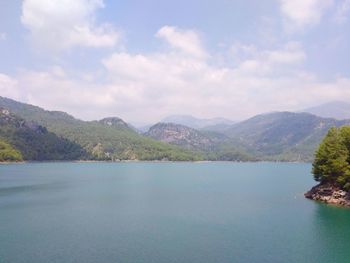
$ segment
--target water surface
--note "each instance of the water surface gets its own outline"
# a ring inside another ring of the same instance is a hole
[[[0,262],[36,262],[133,262],[189,262],[193,263],[224,262],[350,262],[350,210],[323,205],[304,199],[303,193],[315,184],[311,178],[309,164],[267,163],[229,163],[35,163],[0,165]]]

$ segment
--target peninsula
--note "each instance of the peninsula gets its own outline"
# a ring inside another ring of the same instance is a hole
[[[321,143],[315,155],[315,159],[313,163],[313,168],[312,172],[315,180],[319,182],[319,184],[311,189],[311,190],[305,193],[305,197],[314,200],[323,202],[329,204],[350,207],[350,126],[344,126],[340,128],[331,128]]]

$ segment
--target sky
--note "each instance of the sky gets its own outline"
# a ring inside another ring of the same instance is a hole
[[[350,101],[350,0],[151,0],[1,0],[0,5],[0,95],[48,109],[65,111],[80,119],[91,120],[111,116],[118,116],[129,122],[141,124],[156,122],[169,115],[188,114],[203,118],[222,117],[234,120],[241,120],[263,112],[293,110],[298,110],[330,101]]]

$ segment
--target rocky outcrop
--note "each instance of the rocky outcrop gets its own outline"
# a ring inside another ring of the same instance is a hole
[[[189,149],[201,150],[213,148],[214,143],[210,137],[201,132],[186,126],[172,123],[158,123],[151,127],[148,132],[143,135],[163,142],[176,145]]]
[[[125,128],[129,128],[129,126],[126,122],[121,119],[117,117],[108,117],[98,121],[101,123],[108,126],[120,128],[120,127]]]
[[[304,194],[306,198],[322,202],[333,205],[337,205],[341,206],[350,207],[350,193],[341,189],[340,188],[330,184],[319,184]]]

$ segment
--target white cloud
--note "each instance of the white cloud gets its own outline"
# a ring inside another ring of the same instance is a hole
[[[0,96],[10,97],[15,99],[19,99],[19,93],[20,93],[17,80],[5,74],[0,73]]]
[[[118,42],[119,34],[115,31],[111,25],[107,24],[96,25],[94,14],[97,9],[104,7],[103,0],[24,0],[22,7],[21,23],[29,30],[34,41],[38,44],[58,50],[71,48],[76,46],[87,47],[112,47]]]
[[[200,39],[197,33],[191,30],[182,30],[176,27],[168,26],[164,26],[157,32],[156,36],[165,40],[169,43],[172,47],[184,52],[185,53],[197,57],[202,58],[207,56],[206,52],[202,46]]]
[[[102,73],[79,73],[67,71],[57,65],[46,71],[22,71],[15,77],[0,75],[0,90],[1,94],[44,107],[48,109],[63,110],[83,119],[96,119],[108,116],[120,116],[127,121],[144,122],[155,122],[168,114],[191,114],[201,117],[211,117],[220,116],[233,119],[241,119],[263,112],[275,110],[290,110],[303,108],[317,102],[321,103],[331,100],[350,100],[350,79],[340,77],[328,82],[322,82],[314,75],[303,70],[302,66],[307,57],[301,44],[296,42],[289,42],[274,49],[262,50],[254,46],[242,44],[238,45],[235,51],[239,59],[236,66],[218,65],[213,64],[214,55],[203,49],[204,56],[198,56],[196,52],[169,41],[170,49],[146,54],[135,54],[128,52],[116,52],[102,60]],[[176,33],[189,31],[176,29]],[[199,39],[198,35],[192,35],[192,39]],[[202,43],[198,41],[196,47],[202,47]],[[184,36],[177,35],[180,39]]]
[[[298,30],[303,29],[307,27],[315,25],[319,23],[325,11],[333,5],[334,0],[280,0],[280,7],[282,12],[286,19],[287,25],[288,30]]]
[[[338,4],[335,16],[335,21],[340,24],[342,24],[347,23],[350,10],[350,0],[343,0]]]
[[[283,49],[264,52],[267,58],[267,59],[270,63],[281,64],[296,64],[304,61],[306,57],[306,55],[302,48],[301,44],[296,42],[288,42]]]
[[[248,74],[253,74],[263,76],[272,75],[291,74],[290,70],[295,70],[295,67],[299,65],[306,59],[306,55],[303,49],[301,44],[297,42],[289,42],[281,47],[277,49],[271,50],[260,50],[255,47],[251,46],[247,50],[247,46],[242,45],[243,48],[238,49],[240,54],[247,54],[243,58],[239,63],[237,68],[239,69],[241,73]]]

